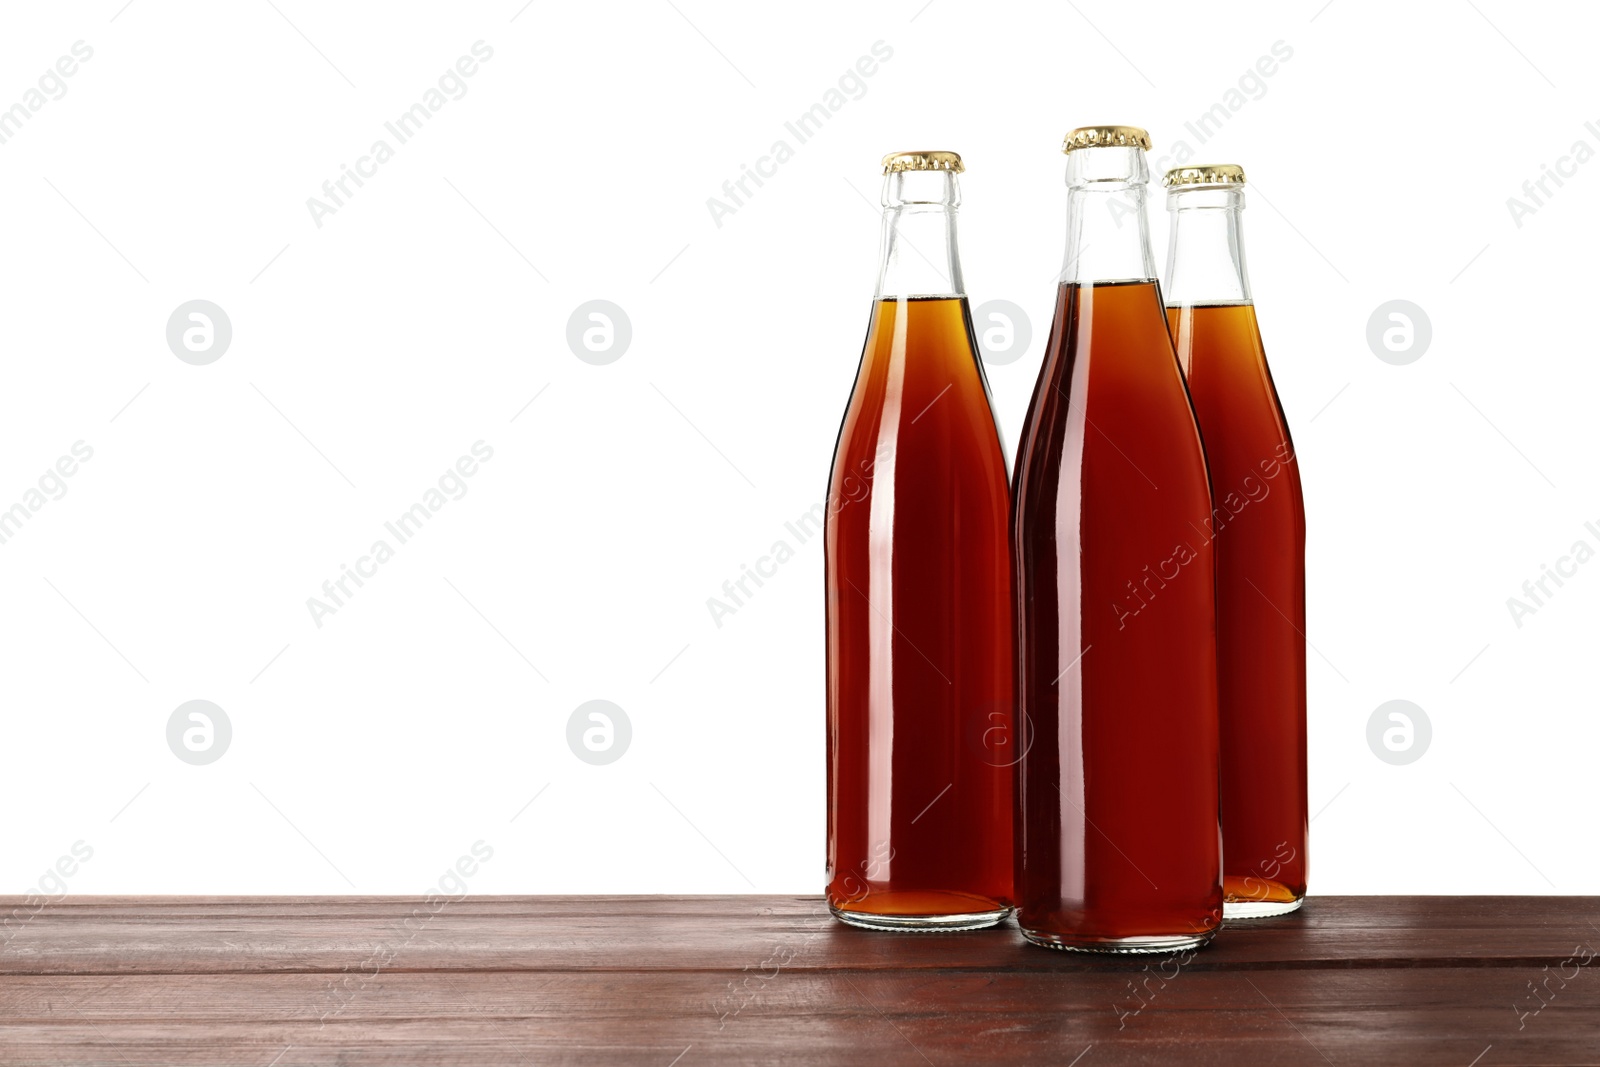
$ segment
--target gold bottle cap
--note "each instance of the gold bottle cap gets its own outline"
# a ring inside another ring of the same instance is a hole
[[[1096,147],[1137,147],[1149,152],[1152,142],[1146,130],[1134,126],[1103,125],[1077,128],[1068,133],[1062,147],[1063,153],[1069,153],[1077,149]]]
[[[910,151],[887,154],[883,157],[882,162],[884,175],[906,171],[947,171],[961,174],[964,170],[964,166],[958,153],[947,151]]]
[[[1180,186],[1220,186],[1245,185],[1246,179],[1242,167],[1232,164],[1211,164],[1177,168],[1167,171],[1162,184],[1167,187]]]

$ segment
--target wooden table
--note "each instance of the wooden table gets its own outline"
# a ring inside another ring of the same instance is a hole
[[[836,924],[813,897],[502,897],[424,902],[397,898],[69,898],[33,911],[19,898],[0,898],[0,1022],[0,1064],[464,1065],[606,1063],[688,1067],[704,1063],[1015,1064],[1450,1064],[1600,1064],[1600,898],[1314,898],[1301,914],[1228,929],[1193,958],[1106,958],[1048,951],[1024,944],[1014,927],[954,935],[868,933]]]

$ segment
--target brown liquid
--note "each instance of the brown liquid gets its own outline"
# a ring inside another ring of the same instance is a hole
[[[866,916],[947,916],[999,911],[1011,906],[1013,653],[1006,466],[975,348],[966,300],[954,297],[879,301],[834,458],[826,523],[828,664],[828,898],[834,909]]]
[[[1220,922],[1222,901],[1217,786],[1218,745],[1212,548],[1203,531],[1210,505],[1204,456],[1154,282],[1061,286],[1052,332],[1019,452],[1014,532],[1019,588],[1020,695],[1031,746],[1018,768],[1017,918],[1029,937],[1057,947],[1150,950],[1210,936]]]
[[[1226,898],[1229,902],[1290,903],[1305,895],[1307,880],[1306,662],[1304,572],[1305,519],[1300,478],[1289,434],[1268,368],[1252,305],[1168,308],[1169,321],[1207,451],[1214,498],[1213,531],[1216,552],[1222,817]]]

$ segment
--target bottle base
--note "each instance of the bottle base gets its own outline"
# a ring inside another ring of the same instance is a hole
[[[1030,942],[1041,947],[1062,951],[1110,954],[1166,954],[1200,948],[1210,942],[1215,934],[1214,930],[1197,935],[1145,935],[1120,938],[1090,938],[1023,930],[1023,935]]]
[[[1289,901],[1242,900],[1238,901],[1224,900],[1224,921],[1266,918],[1293,913],[1301,908],[1305,898],[1301,896]]]
[[[845,910],[830,904],[830,910],[835,919],[855,927],[883,932],[922,933],[960,932],[989,928],[1003,921],[1012,914],[1013,909],[1004,907],[983,911],[935,915],[882,914]]]

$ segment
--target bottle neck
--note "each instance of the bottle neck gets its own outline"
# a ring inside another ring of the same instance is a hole
[[[876,299],[923,297],[956,297],[965,296],[956,241],[956,215],[960,200],[956,174],[948,171],[904,171],[886,175],[882,188],[883,228]]]
[[[1205,187],[1175,188],[1167,193],[1171,224],[1164,296],[1169,307],[1224,304],[1249,304],[1251,299],[1242,240],[1241,217],[1245,197],[1241,187]]]
[[[1067,156],[1068,232],[1061,282],[1072,284],[1087,284],[1154,280],[1156,276],[1150,242],[1146,206],[1149,171],[1144,151],[1136,147],[1098,147],[1076,149]]]

